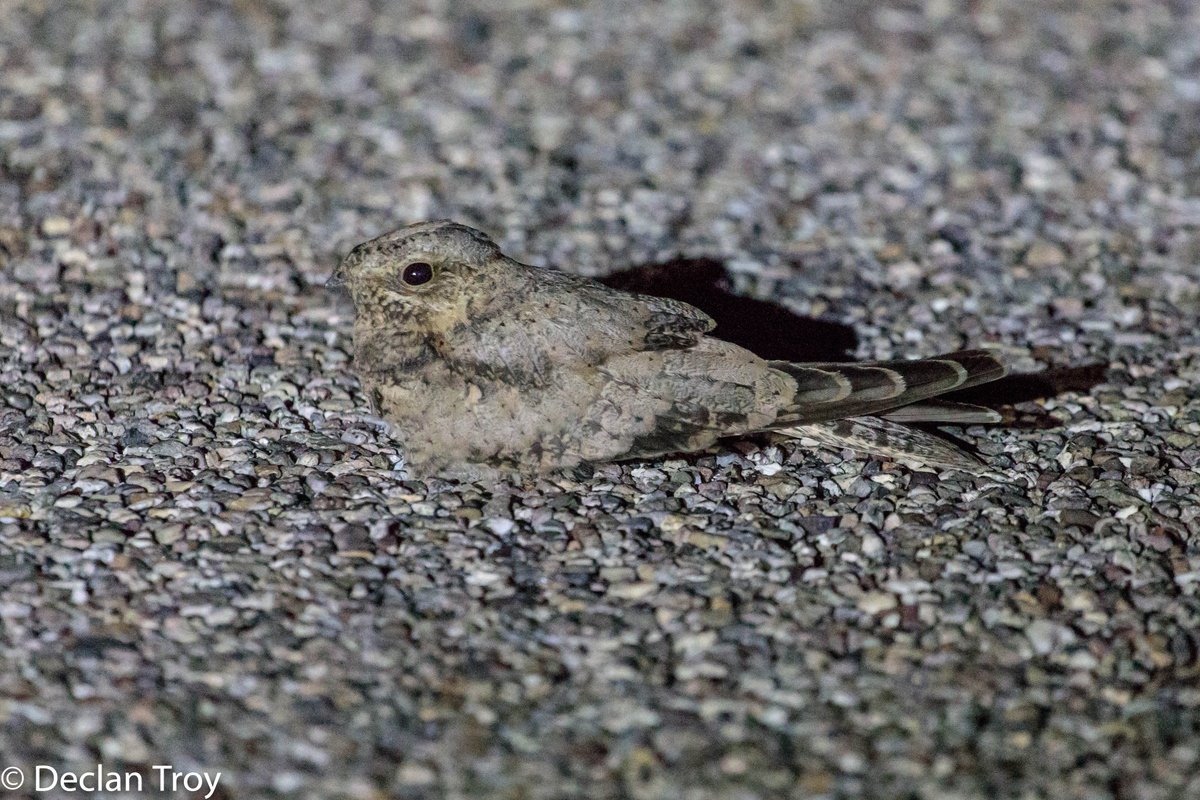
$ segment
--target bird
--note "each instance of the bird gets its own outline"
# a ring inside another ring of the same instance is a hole
[[[486,233],[449,219],[409,224],[352,247],[329,281],[347,289],[354,306],[353,365],[372,411],[387,422],[401,445],[406,468],[412,477],[438,476],[469,481],[593,469],[607,462],[641,461],[709,450],[742,436],[776,433],[821,445],[874,451],[944,468],[963,468],[980,462],[937,437],[910,432],[906,422],[962,424],[999,421],[991,409],[944,401],[939,396],[998,379],[1008,372],[1002,360],[982,349],[962,350],[930,358],[846,363],[801,363],[766,359],[712,335],[714,321],[700,309],[674,299],[626,292],[568,272],[525,264],[508,257]]]

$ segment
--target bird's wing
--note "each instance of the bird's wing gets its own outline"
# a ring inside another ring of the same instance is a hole
[[[443,331],[435,345],[440,357],[462,375],[479,375],[509,383],[539,387],[552,385],[556,371],[592,369],[617,356],[633,353],[685,349],[695,346],[716,324],[699,309],[675,300],[624,293],[585,279],[557,272],[530,268],[525,285],[505,295],[503,303],[489,297],[486,303],[464,310],[460,321]]]
[[[690,348],[717,325],[710,317],[698,308],[674,299],[627,293],[592,281],[558,273],[550,273],[554,278],[543,278],[539,290],[553,293],[556,298],[564,296],[560,291],[567,287],[574,302],[567,305],[558,323],[569,325],[576,333],[570,337],[577,342],[579,351],[607,357],[620,353]]]
[[[780,434],[802,440],[809,440],[824,448],[838,450],[847,449],[866,455],[898,460],[924,468],[944,468],[976,473],[984,472],[985,467],[982,461],[953,443],[927,432],[912,428],[878,417],[853,417],[844,419],[802,425],[779,430]]]
[[[688,348],[697,344],[703,335],[715,328],[715,323],[708,315],[691,305],[676,300],[651,296],[638,295],[640,325],[643,331],[642,348],[651,350]]]
[[[856,364],[797,364],[765,361],[736,346],[704,336],[692,348],[630,353],[608,359],[599,369],[604,381],[599,398],[589,408],[584,442],[595,446],[587,448],[582,458],[592,460],[644,457],[702,449],[725,437],[806,426],[806,434],[823,433],[845,444],[853,437],[880,450],[886,439],[895,445],[903,441],[900,425],[875,420],[839,426],[824,423],[845,418],[888,413],[912,404],[915,413],[935,395],[999,378],[1006,370],[1000,362],[984,351],[964,351],[926,360]],[[948,448],[919,442],[907,449],[935,463],[949,463]]]
[[[724,438],[767,428],[794,398],[795,381],[741,347],[708,337],[700,337],[694,346],[681,349],[646,350],[615,355],[594,370],[597,392],[578,424],[582,459],[590,461],[618,460],[701,450]]]

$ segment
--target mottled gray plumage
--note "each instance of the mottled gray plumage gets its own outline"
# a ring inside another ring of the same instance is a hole
[[[701,450],[726,437],[804,427],[805,436],[820,430],[837,438],[829,420],[890,413],[942,422],[977,421],[989,413],[985,409],[934,402],[934,396],[1001,377],[1006,369],[984,351],[965,351],[925,360],[851,364],[768,362],[737,346],[708,336],[714,322],[701,311],[680,301],[626,293],[583,278],[522,264],[504,255],[484,233],[446,220],[410,225],[354,247],[337,270],[356,304],[354,334],[355,364],[367,395],[404,443],[409,469],[416,473],[477,477],[497,469],[536,473],[599,462]]]

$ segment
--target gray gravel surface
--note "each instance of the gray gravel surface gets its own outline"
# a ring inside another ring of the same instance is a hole
[[[1065,798],[1147,800],[1200,797],[1200,288],[1200,10],[1193,2],[883,2],[559,3],[11,2],[0,5],[0,767],[149,769],[154,763],[223,773],[216,798]],[[350,307],[323,282],[346,247],[401,223],[439,215],[481,226],[522,259],[595,275],[680,256],[722,261],[733,290],[857,332],[859,357],[917,356],[984,342],[1027,371],[1105,363],[1103,383],[1017,406],[1043,425],[961,431],[992,466],[982,477],[930,473],[788,443],[743,442],[709,456],[607,467],[588,480],[491,487],[405,479],[400,448],[370,417],[348,365]]]

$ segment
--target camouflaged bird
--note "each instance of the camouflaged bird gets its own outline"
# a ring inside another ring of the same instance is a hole
[[[707,449],[724,438],[769,431],[808,437],[822,444],[889,451],[937,465],[961,466],[966,456],[932,437],[912,439],[900,426],[867,415],[910,421],[965,423],[997,420],[994,411],[931,400],[936,396],[999,378],[1007,371],[991,354],[974,349],[928,359],[848,364],[767,361],[736,345],[708,336],[715,323],[699,309],[675,300],[626,293],[581,277],[522,264],[504,255],[483,232],[447,220],[409,225],[356,246],[344,259],[333,279],[347,285],[355,306],[354,363],[366,395],[403,443],[410,473],[473,479],[505,472],[534,473]]]

